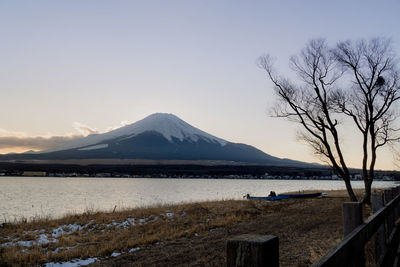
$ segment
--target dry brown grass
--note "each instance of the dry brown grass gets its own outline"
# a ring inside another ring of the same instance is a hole
[[[172,206],[162,206],[150,208],[128,210],[106,213],[100,212],[71,215],[55,220],[41,220],[30,222],[14,224],[5,224],[0,229],[0,240],[2,244],[12,241],[16,244],[0,248],[0,261],[9,264],[28,265],[59,261],[66,261],[76,258],[106,257],[115,252],[125,252],[132,248],[183,237],[189,237],[211,229],[249,219],[253,214],[258,212],[251,208],[252,203],[243,201],[223,201],[221,202],[211,202],[187,204]],[[38,240],[42,234],[51,240],[53,231],[61,225],[65,226],[63,231],[70,231],[71,227],[66,226],[70,224],[83,226],[89,224],[85,229],[60,236],[56,241],[41,245],[37,244],[29,247],[18,245],[17,241],[27,241]],[[135,219],[135,226],[128,223],[124,226],[118,227],[122,222],[126,222],[128,218]],[[66,247],[70,249],[62,249]]]
[[[0,247],[0,262],[7,266],[25,266],[38,265],[50,262],[61,262],[79,258],[83,259],[96,257],[103,259],[94,265],[114,266],[127,265],[149,266],[201,265],[218,266],[225,264],[225,240],[233,235],[245,233],[272,234],[280,238],[281,266],[307,266],[318,259],[330,248],[340,241],[342,236],[341,213],[341,202],[348,200],[344,191],[330,191],[327,198],[319,199],[284,200],[279,202],[236,200],[196,203],[125,210],[116,212],[87,212],[83,214],[72,214],[60,219],[46,219],[14,224],[6,224],[0,227],[0,243],[13,242],[14,245]],[[66,225],[86,226],[79,231],[72,231],[59,236],[53,242],[42,244],[35,244],[29,247],[20,245],[15,242],[37,240],[45,234],[49,240],[55,228],[65,225],[64,231],[70,231]],[[126,224],[120,227],[121,223],[135,217],[135,225]],[[116,251],[124,254],[115,258],[109,258]],[[139,247],[141,250],[128,254],[129,249]]]

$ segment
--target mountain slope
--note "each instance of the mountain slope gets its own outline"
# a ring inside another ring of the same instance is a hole
[[[32,159],[39,160],[94,159],[140,159],[163,160],[212,160],[264,164],[287,165],[300,165],[303,163],[290,160],[277,158],[269,155],[249,145],[233,143],[211,135],[194,127],[180,119],[174,115],[170,114],[157,113],[149,116],[137,122],[103,134],[90,135],[84,138],[73,141],[61,147],[41,152],[1,156],[0,159]]]
[[[137,122],[103,134],[96,134],[90,135],[84,138],[73,141],[61,147],[41,152],[44,153],[65,150],[69,149],[86,147],[104,142],[109,140],[116,139],[132,138],[142,133],[152,131],[162,134],[168,141],[172,141],[172,137],[181,140],[186,139],[195,142],[199,140],[200,138],[208,140],[211,142],[216,142],[225,145],[227,141],[211,135],[194,127],[172,114],[159,113],[155,113]]]

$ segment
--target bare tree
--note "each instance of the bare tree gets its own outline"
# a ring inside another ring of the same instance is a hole
[[[275,90],[280,102],[274,109],[274,115],[278,117],[283,117],[300,124],[303,130],[300,137],[311,146],[315,153],[319,155],[331,165],[335,173],[344,180],[349,197],[353,201],[357,201],[350,182],[350,173],[345,160],[340,143],[338,128],[339,122],[337,116],[336,107],[333,100],[338,98],[336,83],[343,73],[337,66],[337,61],[323,39],[309,41],[311,42],[303,49],[299,56],[290,58],[291,66],[299,78],[300,82],[295,84],[291,82],[287,79],[276,74],[273,67],[271,57],[267,55],[259,58],[259,66],[264,69],[275,86]]]
[[[363,202],[370,203],[372,183],[375,177],[375,167],[378,149],[394,141],[398,141],[399,137],[396,133],[395,123],[398,116],[395,112],[394,108],[396,103],[400,98],[399,73],[397,66],[396,56],[392,48],[391,41],[383,38],[375,38],[367,41],[363,40],[355,42],[348,41],[338,43],[336,47],[332,52],[336,60],[349,75],[351,78],[351,83],[347,86],[346,90],[338,91],[334,99],[339,111],[352,118],[355,124],[362,134],[363,140],[362,173],[365,189]]]

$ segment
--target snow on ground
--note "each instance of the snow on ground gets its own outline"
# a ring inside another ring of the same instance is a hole
[[[153,222],[159,219],[159,216],[150,215],[149,217],[136,219],[132,217],[120,222],[114,220],[110,223],[106,224],[94,224],[94,220],[89,221],[86,225],[80,225],[76,223],[72,224],[65,224],[51,230],[47,231],[44,229],[39,229],[32,231],[25,231],[22,235],[32,235],[36,236],[36,240],[21,240],[17,238],[5,243],[1,243],[1,247],[14,246],[20,245],[18,246],[30,247],[36,245],[43,245],[51,243],[56,243],[59,237],[69,235],[74,233],[78,231],[87,230],[88,232],[92,231],[96,229],[101,229],[102,232],[109,230],[112,228],[118,229],[121,228],[125,229],[132,226],[141,225],[149,222]],[[165,216],[170,219],[174,218],[174,213],[168,212],[164,214],[160,214],[161,216]],[[46,232],[50,232],[50,234],[46,234]],[[8,237],[9,241],[11,239]]]
[[[75,259],[69,262],[62,262],[58,263],[53,262],[47,263],[43,266],[48,267],[69,267],[82,266],[87,265],[99,260],[98,258],[91,258],[83,260],[81,259]],[[114,252],[109,256],[112,257],[117,257],[123,254],[125,252]],[[136,248],[131,248],[128,252],[128,253],[132,253],[140,250],[140,247],[134,247]]]
[[[27,241],[15,239],[9,242],[1,244],[2,247],[13,246],[20,245],[18,246],[30,247],[36,245],[45,245],[51,243],[55,243],[57,240],[53,238],[47,238],[49,237],[45,234],[40,234],[37,240],[29,240]]]
[[[112,223],[106,224],[104,225],[108,228],[111,228],[113,226],[117,229],[121,228],[121,227],[125,229],[126,228],[129,226],[136,226],[135,219],[136,218],[127,218],[125,221],[121,222],[117,222],[114,220],[113,219]],[[97,224],[96,226],[95,224],[95,228],[99,226],[103,226],[101,224]],[[142,224],[142,219],[139,219],[139,224]]]
[[[53,262],[47,263],[43,266],[48,267],[69,267],[84,266],[95,262],[99,260],[99,258],[89,258],[89,259],[82,260],[84,259],[75,259],[69,262],[61,262],[57,263]],[[112,257],[116,257],[121,255],[125,252],[114,252],[109,256]],[[132,253],[140,250],[140,247],[134,247],[136,248],[131,248],[128,252],[128,253]]]
[[[43,229],[31,231],[25,231],[22,235],[27,235],[41,233],[35,240],[24,241],[24,240],[15,239],[9,242],[1,244],[2,247],[20,245],[18,246],[30,247],[36,245],[43,245],[51,243],[56,243],[58,238],[63,235],[69,235],[77,231],[80,231],[84,229],[88,229],[93,222],[92,219],[90,222],[84,225],[74,224],[62,225],[54,229],[50,230],[51,234],[45,234],[46,230]]]
[[[97,258],[91,258],[83,260],[81,259],[76,259],[72,261],[68,262],[55,263],[53,262],[47,263],[46,262],[45,267],[69,267],[84,266],[93,263],[99,259]]]
[[[167,213],[162,213],[158,216],[150,215],[149,217],[136,219],[132,217],[120,222],[114,221],[108,224],[95,224],[93,219],[86,224],[82,225],[76,223],[72,224],[64,224],[59,226],[59,227],[48,230],[42,229],[38,229],[31,231],[26,231],[20,236],[32,235],[36,237],[34,240],[20,240],[19,238],[5,237],[2,240],[12,240],[1,244],[0,247],[15,246],[28,247],[44,245],[57,242],[59,237],[73,234],[74,232],[85,230],[89,232],[98,229],[102,229],[101,231],[116,229],[136,226],[156,221],[160,218],[173,219],[175,214],[171,212],[165,212]],[[87,259],[77,259],[67,262],[52,262],[44,264],[47,267],[67,267],[84,266],[99,260],[98,258],[91,258]],[[123,253],[132,253],[140,250],[140,247],[136,247],[124,252],[113,252],[109,257],[115,257],[119,256]],[[47,251],[51,253],[56,253],[62,250],[67,250],[77,247],[73,246],[71,247],[56,247],[53,251]],[[155,245],[160,245],[160,242],[156,242]],[[48,250],[45,246],[43,249]],[[24,251],[25,249],[20,250]]]
[[[28,247],[32,246],[37,242],[31,241],[18,241],[18,239],[14,239],[14,240],[9,242],[3,243],[1,245],[2,247],[13,246],[19,245],[22,246]]]
[[[48,263],[45,264],[45,267],[67,267],[84,266],[92,263],[99,260],[99,258],[91,258],[83,260],[81,259],[75,259],[69,262],[64,262],[56,263],[52,262]],[[136,248],[132,248],[127,252],[114,252],[108,257],[117,257],[125,253],[132,253],[140,250],[140,247],[134,247]]]
[[[89,228],[89,226],[93,223],[93,219],[86,224],[82,226],[78,224],[74,223],[75,224],[62,225],[52,230],[52,236],[55,238],[57,238],[62,235],[67,235],[71,234],[76,231],[80,231]],[[89,230],[90,232],[90,229]]]
[[[143,224],[146,223],[146,219],[140,218],[139,220],[139,224]]]
[[[128,253],[132,253],[137,251],[140,250],[140,247],[135,247],[137,248],[133,248],[128,251]]]
[[[1,244],[0,247],[15,246],[31,247],[37,245],[44,245],[57,242],[59,237],[69,235],[79,231],[86,230],[89,232],[98,229],[106,229],[112,228],[116,229],[145,224],[147,223],[156,221],[160,218],[173,219],[175,215],[173,212],[166,212],[159,215],[160,216],[151,215],[145,218],[138,218],[138,219],[131,217],[121,222],[113,220],[112,223],[104,224],[95,224],[93,219],[86,224],[82,225],[76,223],[72,224],[63,224],[56,228],[48,230],[42,229],[38,229],[31,231],[25,231],[21,236],[29,235],[33,235],[37,238],[33,240],[19,240],[18,238],[6,237],[2,240],[12,240]],[[44,264],[47,267],[71,267],[88,265],[98,260],[98,258],[91,258],[87,259],[77,259],[67,262],[52,262]],[[140,247],[136,247],[124,252],[113,252],[109,257],[117,257],[124,253],[132,253],[140,250]],[[71,247],[58,247],[53,251],[48,252],[56,253],[62,250],[67,250],[77,247],[73,246]],[[156,242],[155,245],[160,245],[160,242]],[[194,236],[198,236],[197,232]]]
[[[41,234],[38,239],[37,243],[40,245],[44,245],[52,242],[56,242],[56,240],[52,238],[50,239],[48,238],[46,234]]]

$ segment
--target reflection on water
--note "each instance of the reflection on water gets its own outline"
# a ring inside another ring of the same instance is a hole
[[[318,189],[322,190],[345,189],[344,182],[340,181],[270,180],[245,180],[223,179],[178,179],[130,178],[77,178],[27,177],[0,177],[0,222],[11,221],[24,217],[28,219],[37,216],[43,217],[47,216],[58,217],[66,213],[80,213],[86,210],[111,210],[117,205],[117,209],[122,208],[146,206],[162,203],[173,203],[212,200],[231,199],[240,199],[247,193],[253,195],[266,196],[271,190],[279,193],[293,191]],[[373,187],[381,188],[394,186],[394,182],[374,182]],[[364,184],[360,181],[352,182],[354,188],[362,188]]]

